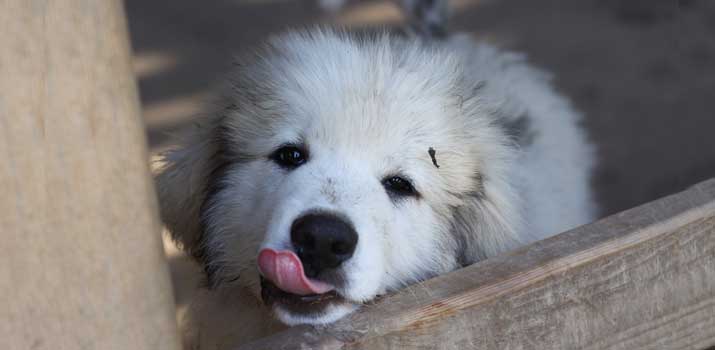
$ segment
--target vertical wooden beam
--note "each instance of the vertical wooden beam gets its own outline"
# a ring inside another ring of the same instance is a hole
[[[148,167],[146,145],[135,84],[130,64],[130,51],[122,3],[118,0],[0,0],[0,349],[179,349],[168,268],[162,254],[156,204]]]

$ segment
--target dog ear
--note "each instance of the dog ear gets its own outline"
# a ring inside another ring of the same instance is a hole
[[[507,183],[496,183],[492,181],[484,181],[480,191],[469,194],[463,199],[463,204],[453,209],[452,232],[457,242],[457,259],[462,266],[466,266],[517,247],[524,243],[518,233],[523,227],[521,214],[518,209],[519,198]]]
[[[210,190],[210,184],[212,176],[221,166],[221,146],[215,136],[218,128],[216,120],[207,120],[192,129],[191,133],[180,142],[178,147],[163,153],[159,161],[161,164],[155,179],[159,202],[161,219],[169,230],[173,239],[189,254],[198,260],[203,262],[204,248],[202,242],[203,230],[201,222],[201,208]]]

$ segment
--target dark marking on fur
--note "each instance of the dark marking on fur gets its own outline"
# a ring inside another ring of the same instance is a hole
[[[236,145],[231,135],[236,132],[225,122],[228,117],[222,116],[212,131],[211,141],[214,151],[210,156],[208,163],[209,170],[204,183],[203,196],[199,211],[199,226],[200,232],[195,245],[190,253],[203,267],[207,280],[207,288],[213,289],[224,283],[233,282],[241,276],[229,276],[222,278],[218,278],[218,272],[222,267],[212,261],[217,258],[207,252],[207,240],[211,230],[209,212],[218,202],[216,197],[231,185],[227,180],[228,171],[234,166],[257,158],[256,156],[240,152],[240,145]],[[230,104],[224,110],[230,110],[238,108],[237,104]]]
[[[225,181],[226,175],[231,166],[238,157],[230,151],[228,136],[229,130],[220,123],[214,131],[213,140],[216,150],[211,156],[209,163],[211,168],[206,179],[206,186],[204,193],[203,201],[199,209],[199,223],[201,231],[195,249],[191,252],[193,257],[202,264],[207,278],[207,285],[210,289],[216,287],[220,281],[216,277],[219,267],[212,263],[210,254],[207,251],[207,241],[209,226],[209,221],[208,212],[215,204],[217,195],[222,192],[228,187],[228,183]]]
[[[469,248],[466,235],[467,234],[455,234],[454,238],[456,242],[456,250],[455,254],[456,258],[456,261],[459,266],[464,267],[468,266],[472,263],[467,259],[467,249]],[[457,210],[456,207],[453,211],[453,217],[457,217]]]
[[[451,234],[454,244],[454,257],[457,264],[462,267],[468,266],[486,257],[480,255],[475,262],[473,255],[475,247],[470,242],[475,238],[470,235],[478,234],[472,226],[474,218],[470,217],[475,213],[479,211],[475,201],[479,201],[482,199],[467,198],[462,206],[455,206],[451,207]]]
[[[201,231],[196,249],[191,253],[202,264],[211,288],[217,285],[216,273],[218,269],[216,265],[211,263],[211,258],[207,250],[207,242],[209,226],[209,218],[208,213],[215,203],[215,197],[229,186],[224,179],[231,163],[223,161],[212,170],[208,176],[206,192],[203,202],[200,207],[199,212],[200,227]],[[222,158],[222,155],[218,154],[213,156],[217,158]]]
[[[429,155],[432,161],[432,162],[436,168],[440,168],[440,167],[437,162],[436,157],[436,151],[434,148],[430,147],[429,146],[428,153]]]
[[[475,203],[486,200],[486,196],[483,183],[484,179],[482,173],[476,172],[472,177],[474,189],[463,193],[449,191],[450,195],[460,198],[463,204],[458,206],[450,206],[451,218],[451,231],[454,242],[455,254],[455,259],[458,264],[463,267],[467,266],[475,262],[470,260],[468,250],[473,249],[470,245],[468,235],[474,234],[468,224],[471,220],[465,220],[465,216],[468,212],[476,210]]]
[[[528,146],[532,144],[535,138],[535,134],[531,126],[531,121],[528,115],[525,113],[516,118],[500,118],[505,133],[522,147]]]
[[[481,198],[485,198],[486,196],[484,188],[484,181],[485,181],[484,177],[482,173],[476,172],[473,176],[476,189],[472,195],[473,196]]]
[[[329,203],[333,204],[337,204],[339,197],[337,191],[335,190],[334,179],[330,177],[328,177],[326,181],[323,185],[321,189],[321,193],[326,197]]]

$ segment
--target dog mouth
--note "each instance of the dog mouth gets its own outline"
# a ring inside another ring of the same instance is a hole
[[[302,264],[296,254],[291,251],[278,251],[271,249],[262,249],[258,257],[258,265],[260,273],[261,297],[264,303],[268,306],[279,307],[289,312],[303,315],[321,313],[330,305],[344,304],[349,302],[339,295],[334,286],[328,283],[308,278],[304,272]]]
[[[279,288],[272,282],[261,276],[261,297],[264,303],[269,306],[278,303],[292,310],[298,308],[301,312],[314,311],[313,309],[320,308],[334,302],[340,302],[345,300],[337,293],[333,290],[325,293],[317,294],[300,295],[287,292]]]

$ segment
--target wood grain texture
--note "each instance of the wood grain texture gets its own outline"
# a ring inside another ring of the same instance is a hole
[[[682,192],[612,216],[509,253],[425,282],[379,300],[351,317],[326,328],[298,327],[245,346],[240,349],[606,349],[703,349],[715,344],[715,180],[710,180]]]
[[[135,83],[130,65],[130,51],[122,4],[120,0],[0,0],[0,188],[0,345],[0,349],[179,349],[168,269],[162,253],[154,192],[151,181]]]

